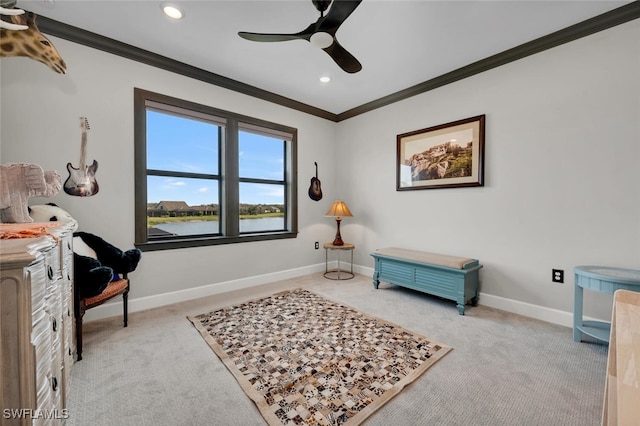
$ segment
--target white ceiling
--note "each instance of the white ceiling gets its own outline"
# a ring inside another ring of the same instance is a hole
[[[477,61],[627,4],[629,1],[598,0],[536,1],[402,1],[364,0],[335,34],[340,43],[362,63],[363,70],[353,75],[343,72],[326,53],[301,40],[272,43],[260,43],[244,40],[237,35],[238,31],[277,33],[292,33],[300,31],[318,18],[319,14],[310,0],[202,1],[175,1],[186,13],[181,21],[173,21],[163,15],[160,8],[161,1],[120,1],[18,0],[17,6],[58,21],[96,33],[258,88],[337,114],[402,90]],[[329,75],[333,80],[326,85],[318,81],[321,75]],[[73,63],[68,63],[68,73],[73,74]]]

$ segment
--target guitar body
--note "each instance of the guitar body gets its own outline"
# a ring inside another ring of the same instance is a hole
[[[67,169],[69,173],[69,176],[64,184],[64,190],[67,194],[75,196],[91,196],[96,194],[99,190],[99,186],[95,176],[98,166],[97,160],[93,160],[92,164],[83,168],[83,169],[73,167],[71,163],[67,163]]]
[[[321,182],[316,178],[311,178],[311,183],[308,192],[310,198],[315,201],[319,201],[322,197]]]
[[[311,178],[310,185],[308,192],[309,197],[314,201],[318,201],[322,198],[322,194],[321,183],[317,176],[318,175],[317,168],[317,163],[314,163],[316,167],[316,176]]]

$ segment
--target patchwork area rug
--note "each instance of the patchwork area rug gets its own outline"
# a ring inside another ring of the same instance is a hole
[[[297,289],[188,318],[238,381],[245,393],[255,402],[263,416],[270,425],[358,425],[451,350],[449,346],[437,343],[392,323],[370,316],[350,307],[326,299],[307,290]]]

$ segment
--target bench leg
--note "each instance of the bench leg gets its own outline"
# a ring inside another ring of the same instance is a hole
[[[456,299],[458,310],[458,314],[460,315],[464,315],[464,306],[465,300],[464,294],[460,295],[460,293]]]
[[[373,285],[375,289],[378,289],[379,285],[379,272],[375,271],[373,275]]]

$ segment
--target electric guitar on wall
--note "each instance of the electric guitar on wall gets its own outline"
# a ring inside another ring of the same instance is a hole
[[[95,174],[99,165],[95,159],[90,166],[85,166],[86,156],[87,132],[89,129],[89,124],[86,117],[80,117],[82,132],[80,161],[78,168],[73,167],[71,163],[67,163],[67,169],[70,174],[64,184],[64,191],[68,194],[74,196],[81,196],[83,197],[95,195],[99,190],[99,186],[95,178]]]

